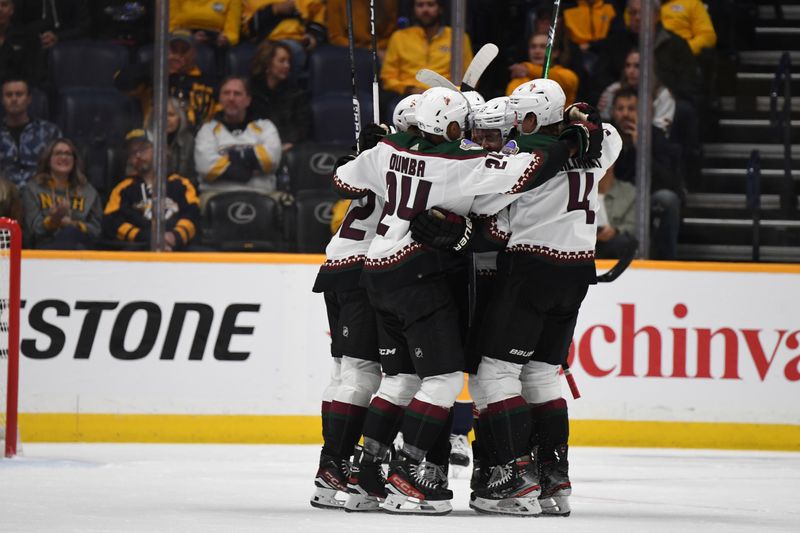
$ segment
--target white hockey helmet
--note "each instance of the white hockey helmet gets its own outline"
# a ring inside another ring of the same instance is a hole
[[[441,135],[448,141],[457,140],[447,137],[447,127],[452,121],[460,125],[462,136],[469,127],[470,106],[466,97],[460,92],[445,87],[433,87],[423,93],[417,105],[416,114],[419,130],[430,134]]]
[[[515,118],[515,114],[510,107],[509,102],[510,98],[504,96],[491,99],[487,102],[474,113],[473,125],[473,129],[499,129],[505,141],[514,126]]]
[[[467,98],[467,99],[473,111],[477,110],[478,108],[486,103],[484,98],[478,91],[472,90],[461,93]]]
[[[562,121],[566,98],[563,90],[557,82],[549,79],[536,79],[524,83],[516,88],[510,97],[510,107],[516,114],[518,130],[522,133],[522,122],[528,113],[534,113],[537,119],[536,129],[531,133],[535,133],[543,126],[551,125]]]
[[[396,106],[393,113],[393,124],[397,130],[403,132],[407,131],[410,126],[417,126],[416,109],[421,95],[417,94],[412,94],[402,99]]]

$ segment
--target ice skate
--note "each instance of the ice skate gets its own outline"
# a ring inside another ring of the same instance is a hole
[[[451,434],[450,437],[451,453],[450,451],[449,461],[451,465],[465,467],[469,466],[470,462],[470,445],[466,435]]]
[[[402,454],[400,459],[391,462],[389,466],[389,475],[386,483],[387,496],[381,507],[385,512],[396,514],[444,515],[452,511],[451,501],[453,497],[452,491],[447,488],[447,476],[440,466],[425,462],[418,463]]]
[[[379,511],[381,502],[386,498],[385,479],[382,463],[380,459],[364,451],[361,446],[357,446],[355,451],[354,458],[347,484],[349,494],[344,506],[345,512],[358,512]]]
[[[473,459],[473,467],[470,482],[470,487],[473,492],[478,491],[485,490],[489,480],[490,469],[481,453],[479,453],[479,447],[476,440],[472,443]]]
[[[539,498],[543,514],[550,516],[570,516],[571,509],[568,501],[571,494],[571,484],[568,473],[567,446],[560,446],[555,452],[556,460],[541,463],[540,474],[542,490]]]
[[[348,493],[347,480],[349,469],[348,461],[323,454],[320,459],[320,465],[316,474],[315,483],[316,488],[315,492],[312,496],[310,503],[313,507],[324,509],[342,509],[345,503],[345,499],[341,496],[337,497],[337,492]]]
[[[490,514],[498,514],[518,516],[538,516],[542,514],[542,509],[538,499],[541,492],[541,488],[530,457],[522,457],[508,463],[494,467],[485,486],[476,488],[471,496],[470,507],[478,512]]]

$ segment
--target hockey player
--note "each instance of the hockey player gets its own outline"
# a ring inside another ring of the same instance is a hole
[[[621,148],[621,139],[613,127],[603,123],[602,150],[570,159],[556,178],[518,197],[509,208],[510,239],[504,252],[499,255],[497,287],[482,332],[481,352],[483,356],[478,373],[480,387],[486,396],[488,405],[480,424],[490,427],[496,451],[496,464],[486,488],[475,492],[470,506],[482,511],[505,514],[534,515],[541,513],[567,516],[570,511],[567,497],[571,490],[568,474],[568,421],[566,401],[560,396],[559,367],[566,359],[580,305],[590,285],[595,282],[594,252],[596,233],[597,182],[616,158]],[[519,135],[515,142],[521,152],[539,150],[555,140],[562,127],[564,94],[558,84],[550,80],[534,80],[522,85],[511,96],[511,106],[516,114]],[[599,125],[599,117],[585,104],[576,104],[568,109],[567,120],[589,121]],[[477,213],[491,213],[508,201],[501,199],[493,207],[472,205]],[[533,452],[539,467],[531,471],[531,442],[539,447]],[[536,502],[519,497],[527,491],[528,495],[539,494],[542,508]],[[441,219],[442,212],[425,217]],[[440,238],[438,246],[446,246],[445,240]],[[462,224],[445,212],[445,217]]]
[[[393,124],[397,132],[408,132],[415,135],[419,133],[417,126],[416,115],[416,107],[421,96],[418,94],[412,94],[399,101],[393,112]]]
[[[445,514],[451,510],[452,492],[445,488],[446,480],[422,460],[443,427],[462,385],[463,351],[459,336],[458,311],[445,274],[462,261],[451,252],[441,252],[412,241],[409,222],[418,214],[438,204],[458,216],[465,216],[477,195],[520,193],[543,184],[561,168],[571,154],[586,153],[594,137],[592,125],[582,123],[569,126],[558,141],[531,153],[512,156],[488,154],[477,145],[461,138],[468,127],[469,106],[463,94],[444,88],[433,88],[424,93],[417,107],[416,117],[424,138],[401,133],[388,136],[376,146],[337,170],[333,183],[343,196],[362,197],[372,191],[385,200],[383,212],[364,264],[362,279],[385,332],[399,344],[407,346],[407,354],[397,350],[402,365],[411,365],[422,382],[405,410],[401,428],[404,436],[404,445],[399,459],[390,463],[386,498],[381,507],[391,513]],[[384,378],[377,397],[391,398],[384,407],[386,426],[391,424],[412,387],[392,388]],[[390,442],[367,439],[365,434],[365,452],[381,457],[385,455]],[[380,350],[395,350],[394,346],[380,346]]]

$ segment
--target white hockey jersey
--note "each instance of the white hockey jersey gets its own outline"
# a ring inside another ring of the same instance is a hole
[[[364,264],[364,285],[371,288],[401,286],[430,273],[446,270],[462,259],[450,252],[437,252],[412,240],[409,223],[418,214],[436,205],[460,215],[467,215],[475,197],[479,195],[517,194],[526,191],[553,174],[566,162],[568,151],[566,143],[555,143],[544,149],[510,156],[488,153],[470,141],[455,141],[437,145],[404,132],[386,137],[375,147],[362,153],[354,160],[340,167],[333,183],[346,196],[359,196],[370,190],[385,200],[384,208]]]

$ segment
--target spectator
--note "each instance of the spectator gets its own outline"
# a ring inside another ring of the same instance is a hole
[[[11,181],[0,175],[0,217],[9,218],[18,221],[22,226],[23,214],[23,210],[19,192],[16,186]],[[27,233],[22,236],[25,237]]]
[[[287,151],[308,138],[311,124],[311,110],[308,93],[289,81],[292,57],[290,48],[283,43],[266,41],[259,46],[253,59],[250,83],[252,91],[252,100],[250,111],[253,118],[271,120],[277,128],[283,144],[282,151]]]
[[[375,24],[378,53],[382,61],[385,54],[389,39],[393,32],[397,29],[398,9],[398,0],[387,0],[382,2],[375,2]],[[338,46],[348,46],[348,23],[345,0],[327,0],[327,24],[329,43]],[[371,42],[369,10],[369,0],[356,0],[352,2],[353,28],[355,46],[362,48],[371,48]]]
[[[651,125],[652,130],[650,187],[651,195],[652,255],[655,259],[674,260],[677,256],[677,244],[680,221],[681,196],[685,195],[680,164],[680,148],[668,141],[663,130]],[[623,140],[623,148],[615,164],[615,176],[621,180],[636,183],[636,149],[638,121],[637,112],[637,96],[635,90],[623,88],[616,93],[613,101],[612,122],[618,130]]]
[[[699,0],[663,0],[660,10],[660,15],[664,28],[678,35],[687,41],[693,54],[697,56],[705,49],[713,48],[717,41],[717,36],[712,22],[705,5]]]
[[[613,96],[622,87],[630,88],[637,90],[639,81],[640,69],[640,53],[636,48],[628,53],[621,79],[607,87],[599,99],[597,108],[604,121],[611,120]],[[669,90],[656,81],[654,85],[653,112],[653,124],[663,130],[668,136],[673,122],[676,108],[676,102]]]
[[[451,51],[451,28],[442,24],[442,7],[439,0],[414,0],[414,12],[415,26],[396,31],[390,38],[381,72],[381,80],[385,90],[399,95],[420,94],[429,88],[415,79],[417,71],[423,68],[429,68],[446,77],[450,77]],[[473,57],[469,36],[465,35],[462,62],[465,70]]]
[[[583,51],[588,50],[593,43],[605,39],[614,25],[619,25],[619,18],[613,5],[603,0],[575,0],[565,3],[563,14],[564,23],[571,40],[579,45]]]
[[[27,0],[20,2],[16,20],[25,27],[25,31],[38,37],[42,49],[50,49],[60,41],[84,38],[88,36],[91,22],[89,10],[88,0],[61,0],[57,2],[53,0]]]
[[[24,79],[31,79],[40,73],[36,69],[39,48],[38,39],[31,35],[25,33],[13,19],[15,11],[15,0],[0,0],[0,74],[4,80],[13,77]]]
[[[34,248],[82,250],[92,248],[101,230],[102,205],[98,194],[81,170],[81,164],[76,147],[70,140],[60,138],[52,141],[42,153],[38,165],[36,174],[22,192],[24,211],[25,231]]]
[[[94,38],[108,41],[127,46],[139,46],[153,41],[154,14],[154,0],[90,0],[90,11],[92,19],[91,33]]]
[[[204,74],[196,64],[196,50],[192,36],[186,29],[169,33],[168,66],[170,95],[177,98],[186,114],[192,129],[196,130],[213,116],[216,108],[214,85],[211,77]],[[134,63],[126,66],[118,72],[115,78],[115,84],[118,89],[140,99],[146,123],[151,112],[153,98],[152,77],[153,67],[151,63]]]
[[[196,173],[194,163],[194,138],[186,114],[181,107],[177,98],[169,97],[167,108],[167,141],[168,145],[167,158],[167,175],[177,174],[188,178],[196,184]],[[154,131],[151,114],[147,124],[148,131]]]
[[[112,191],[105,209],[103,219],[103,233],[107,238],[139,247],[150,243],[153,202],[153,188],[156,179],[153,163],[153,145],[149,134],[144,130],[133,130],[126,137],[126,144],[128,152],[128,164],[132,171],[131,175],[122,180]],[[164,240],[168,251],[183,249],[193,242],[198,232],[198,225],[200,216],[199,201],[196,190],[190,181],[185,177],[173,173],[168,179],[166,184],[165,229]]]
[[[325,2],[321,0],[243,0],[243,16],[244,26],[249,36],[257,42],[268,40],[276,41],[281,40],[290,43],[294,54],[303,54],[315,48],[327,40],[327,31],[325,27]]]
[[[33,174],[42,151],[52,140],[62,137],[61,131],[55,124],[42,120],[31,118],[27,112],[32,100],[29,84],[25,80],[10,78],[2,84],[2,101],[5,114],[0,130],[0,170],[21,190]]]
[[[236,189],[251,189],[263,192],[276,191],[276,172],[281,158],[281,141],[275,125],[267,119],[254,119],[248,110],[252,100],[248,79],[233,76],[226,79],[220,87],[220,100],[223,110],[212,120],[203,126],[197,135],[195,146],[195,164],[201,178],[201,188],[202,192]]]
[[[619,258],[637,242],[635,236],[637,226],[636,219],[636,189],[634,185],[628,182],[617,180],[614,171],[614,165],[612,165],[598,185],[598,190],[601,207],[598,213],[598,225],[596,251],[596,257],[600,259]]]
[[[530,37],[528,50],[529,54],[529,62],[515,63],[509,67],[512,79],[506,88],[506,95],[510,95],[521,84],[531,80],[543,77],[545,54],[548,35],[544,32],[536,32]],[[555,46],[551,55],[551,62],[548,77],[559,83],[565,93],[567,106],[574,103],[577,94],[579,83],[578,75],[571,70],[557,64],[560,52]]]
[[[169,27],[171,32],[180,29],[187,29],[191,31],[196,42],[200,44],[206,44],[222,48],[235,45],[239,43],[242,15],[242,0],[170,0],[170,16]]]

